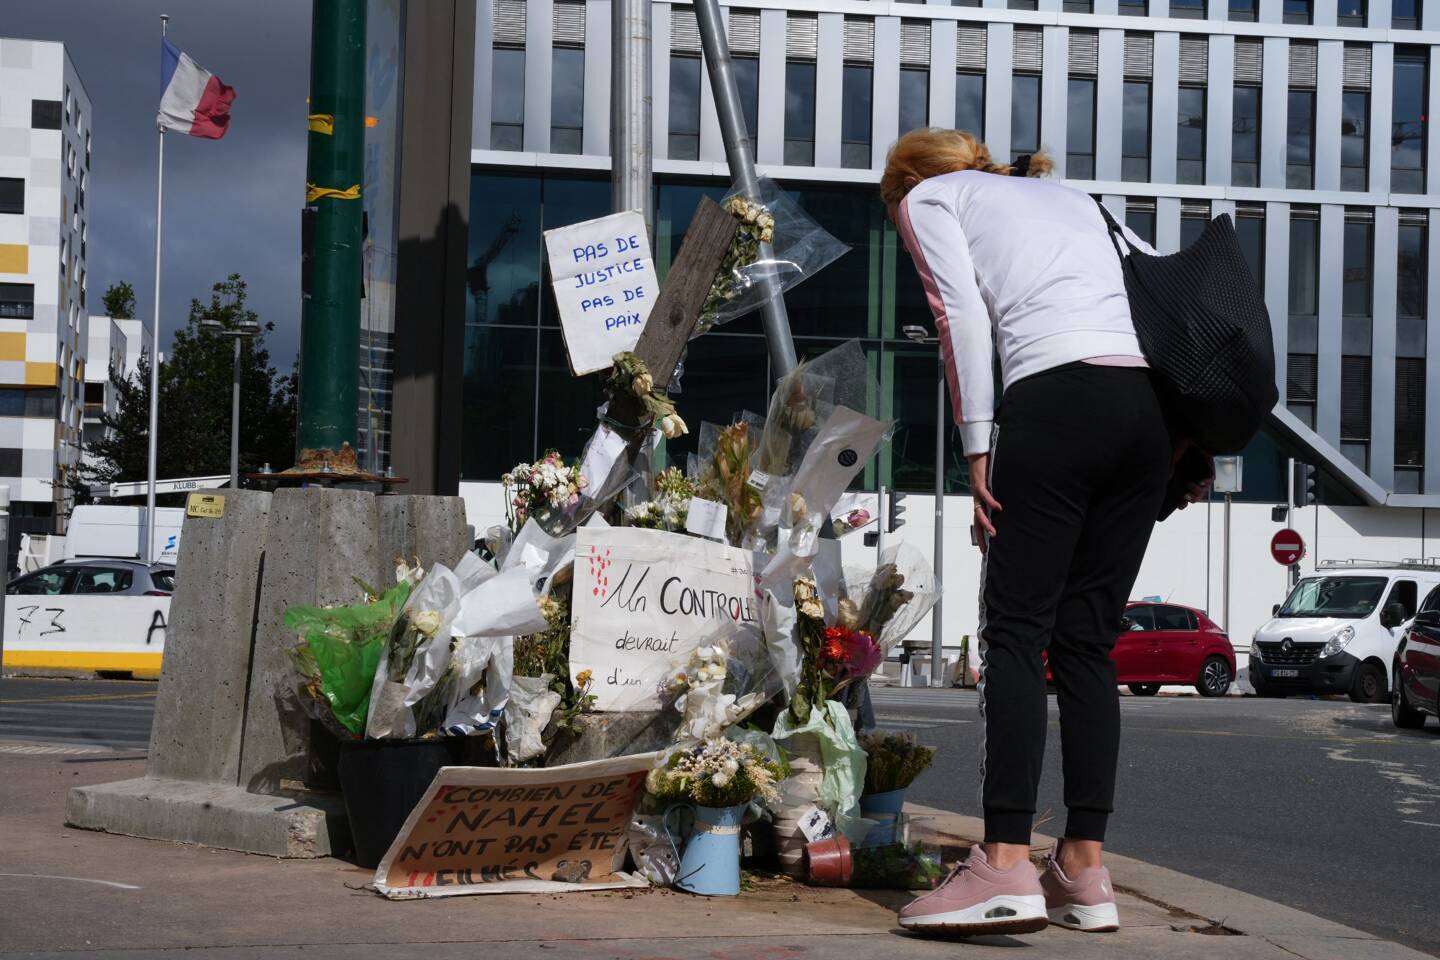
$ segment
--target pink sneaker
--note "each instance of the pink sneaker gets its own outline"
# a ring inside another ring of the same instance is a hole
[[[1049,921],[1066,928],[1089,932],[1108,932],[1119,930],[1119,923],[1113,888],[1108,870],[1104,866],[1082,869],[1073,879],[1061,869],[1057,858],[1059,847],[1058,841],[1048,857],[1046,870],[1041,874],[1040,883],[1044,891]]]
[[[957,864],[945,881],[935,890],[918,898],[901,910],[898,920],[900,926],[908,930],[964,935],[1036,933],[1048,925],[1045,907],[1045,896],[1034,868],[1028,859],[1003,872],[989,865],[981,845],[972,846],[968,859]]]

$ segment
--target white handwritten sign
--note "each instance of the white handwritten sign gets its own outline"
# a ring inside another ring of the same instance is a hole
[[[577,376],[611,367],[614,354],[634,348],[659,291],[643,216],[633,210],[544,232],[554,293],[573,373]]]
[[[680,534],[634,528],[585,528],[577,530],[570,653],[571,676],[590,669],[596,710],[614,712],[659,709],[667,683],[697,647],[717,638],[749,634],[759,641],[759,610],[751,552]]]

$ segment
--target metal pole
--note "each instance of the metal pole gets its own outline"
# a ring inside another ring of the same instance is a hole
[[[933,564],[935,583],[943,583],[943,565],[945,486],[946,384],[943,354],[940,354],[938,370],[936,445],[935,470],[934,549]],[[942,599],[936,602],[931,611],[932,623],[931,658],[931,686],[940,686],[943,682],[943,636]],[[966,665],[961,663],[961,670],[966,669]]]
[[[877,509],[876,560],[877,567],[881,562],[884,548],[885,530],[887,520],[886,505],[886,487],[882,483],[878,489]]]
[[[239,489],[239,450],[241,383],[241,358],[242,336],[233,336],[234,345],[232,400],[231,444],[230,459],[231,489]]]
[[[152,353],[150,359],[150,398],[148,444],[146,507],[144,522],[143,558],[148,564],[156,561],[154,552],[158,442],[159,379],[161,288],[161,263],[163,204],[164,129],[158,127],[158,149],[152,332]],[[161,14],[161,35],[165,37],[168,25],[168,15]]]
[[[3,664],[5,596],[8,587],[9,567],[9,534],[8,530],[10,497],[10,486],[0,486],[0,544],[4,544],[4,551],[0,558],[0,664]]]
[[[751,147],[750,135],[746,128],[724,29],[717,0],[696,0],[694,6],[710,83],[715,102],[731,177],[740,191],[750,199],[759,200],[760,196]],[[794,343],[783,298],[774,277],[767,273],[759,279],[766,298],[761,309],[764,328],[770,353],[773,377],[780,379],[795,370],[797,361]],[[769,244],[761,246],[761,259],[773,257]]]
[[[652,30],[652,0],[612,0],[611,103],[612,206],[615,212],[642,210],[652,244],[654,237],[652,174],[653,165]]]
[[[1231,515],[1232,495],[1226,492],[1224,503],[1224,526],[1223,537],[1222,628],[1228,633],[1229,625],[1231,582]]]
[[[308,136],[307,205],[314,208],[311,291],[302,301],[301,360],[298,437],[300,449],[337,451],[356,442],[358,409],[359,324],[362,275],[362,208],[359,188],[363,179],[366,0],[313,0],[312,40],[309,112],[333,117],[330,133],[321,125],[312,126]]]

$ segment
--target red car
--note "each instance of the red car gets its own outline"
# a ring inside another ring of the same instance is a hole
[[[1226,694],[1236,674],[1236,661],[1233,648],[1226,634],[1200,610],[1169,603],[1133,602],[1128,605],[1112,654],[1117,666],[1117,680],[1137,696],[1153,696],[1165,684],[1193,684],[1202,696],[1212,697]],[[1047,683],[1051,679],[1047,665]]]

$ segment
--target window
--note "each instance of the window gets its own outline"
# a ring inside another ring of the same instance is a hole
[[[1181,87],[1178,92],[1177,149],[1177,182],[1181,184],[1203,184],[1205,179],[1206,90],[1201,87]]]
[[[175,585],[175,570],[172,568],[167,569],[151,570],[151,578],[152,584],[155,589],[161,590],[173,593]]]
[[[1093,12],[1093,0],[1063,0],[1063,11],[1069,13],[1077,13],[1088,14]]]
[[[902,67],[900,74],[899,103],[899,134],[928,125],[929,70],[919,67]]]
[[[1287,387],[1287,406],[1294,415],[1313,429],[1315,425],[1315,408],[1317,387],[1318,321],[1318,253],[1319,231],[1318,211],[1311,209],[1293,209],[1290,224],[1290,248]]]
[[[733,56],[732,65],[753,160],[755,155],[758,134],[759,58],[755,56]]]
[[[1151,631],[1155,629],[1154,608],[1150,606],[1135,606],[1127,609],[1122,618],[1122,629],[1134,631]]]
[[[16,580],[10,591],[19,595],[51,596],[69,593],[75,574],[75,567],[50,567]],[[3,454],[10,451],[0,451],[0,460],[4,459]],[[10,476],[18,476],[18,471],[14,474],[6,474]]]
[[[1421,13],[1421,0],[1391,0],[1392,29],[1419,29]]]
[[[788,165],[813,165],[814,157],[816,74],[816,63],[803,61],[787,61],[786,66],[784,163]]]
[[[1363,191],[1368,190],[1369,94],[1363,91],[1345,90],[1342,97],[1341,134],[1341,190]]]
[[[55,388],[32,389],[10,388],[0,388],[0,416],[51,418],[55,417],[58,392]],[[0,470],[0,475],[18,475],[18,468],[16,474],[5,474]]]
[[[1197,623],[1193,615],[1190,611],[1180,607],[1160,605],[1152,608],[1156,631],[1191,631],[1197,629]]]
[[[985,79],[984,73],[958,72],[956,76],[956,107],[955,128],[970,133],[982,141],[984,137]]]
[[[1414,580],[1398,580],[1394,583],[1388,598],[1385,602],[1384,608],[1394,604],[1400,604],[1404,611],[1404,618],[1408,619],[1414,616],[1417,608],[1418,587]]]
[[[866,169],[872,164],[872,117],[873,71],[872,66],[859,64],[845,64],[843,75],[843,89],[841,135],[842,139],[842,167]]]
[[[556,46],[552,52],[553,62],[550,152],[565,154],[579,154],[583,151],[584,75],[584,49]]]
[[[694,56],[671,55],[670,67],[668,138],[668,155],[670,159],[695,160],[699,158],[701,59]]]
[[[1143,182],[1150,180],[1151,112],[1151,87],[1148,82],[1127,80],[1124,84],[1123,95],[1122,164],[1122,179],[1128,181]]]
[[[1196,241],[1209,223],[1208,217],[1199,210],[1192,212],[1183,208],[1180,223],[1180,249],[1185,249]]]
[[[1068,81],[1067,106],[1066,177],[1076,179],[1095,179],[1095,114],[1096,82],[1094,78],[1084,77],[1070,77]]]
[[[1312,20],[1312,5],[1311,0],[1283,0],[1283,22],[1293,24],[1310,24]]]
[[[1264,285],[1264,206],[1238,207],[1235,219],[1235,228],[1239,245],[1258,287],[1263,291]]]
[[[1229,17],[1230,21],[1253,22],[1257,19],[1257,0],[1229,0]]]
[[[1397,48],[1394,60],[1394,81],[1392,117],[1391,191],[1397,193],[1423,194],[1425,190],[1424,154],[1426,146],[1427,74],[1425,51],[1412,48]]]
[[[1338,0],[1337,15],[1338,26],[1361,27],[1365,26],[1366,15],[1365,0]]]
[[[494,49],[492,105],[490,140],[492,149],[518,151],[523,149],[525,70],[525,52],[524,48],[498,47]]]
[[[1371,357],[1367,355],[1346,355],[1341,358],[1340,422],[1340,451],[1362,471],[1369,471],[1369,447],[1371,423]]]
[[[1396,492],[1421,493],[1425,438],[1425,359],[1415,357],[1399,357],[1396,361],[1395,404],[1394,418],[1395,480]]]
[[[1203,19],[1205,15],[1205,5],[1204,0],[1170,0],[1170,17],[1180,18]]]
[[[1128,204],[1126,214],[1126,225],[1143,241],[1153,247],[1155,243],[1156,215],[1154,203]]]
[[[25,181],[20,178],[0,178],[0,214],[21,214],[25,213],[24,204],[24,189]]]
[[[1373,223],[1369,221],[1347,220],[1344,225],[1342,300],[1342,315],[1350,317],[1371,317],[1373,313],[1372,251],[1373,247]]]
[[[1119,5],[1119,13],[1123,15],[1143,17],[1148,14],[1148,5],[1147,0],[1120,0]]]
[[[0,318],[13,319],[34,319],[34,284],[0,283]]]
[[[1030,74],[1015,74],[1013,78],[1011,118],[1011,150],[1014,155],[1037,152],[1039,148],[1041,114],[1040,91],[1041,76]]]
[[[73,592],[80,594],[121,593],[130,588],[133,581],[133,570],[108,568],[86,566],[79,569]]]
[[[1017,10],[1029,10],[1033,11],[1038,9],[1037,0],[1008,0],[1008,9]]]
[[[1259,87],[1236,85],[1233,92],[1232,137],[1232,182],[1234,186],[1255,187],[1259,186],[1261,102],[1261,91]]]
[[[1413,318],[1422,319],[1426,316],[1427,298],[1427,271],[1426,226],[1423,220],[1418,222],[1408,222],[1402,219],[1398,231],[1397,254],[1397,316],[1401,318]],[[1406,351],[1403,334],[1397,347],[1402,353]],[[1423,339],[1415,356],[1424,356]]]
[[[58,130],[62,129],[62,105],[60,101],[32,99],[32,129],[39,129]]]
[[[1288,93],[1287,116],[1287,153],[1286,186],[1293,189],[1312,189],[1314,182],[1314,122],[1315,92],[1311,90],[1292,90]]]

